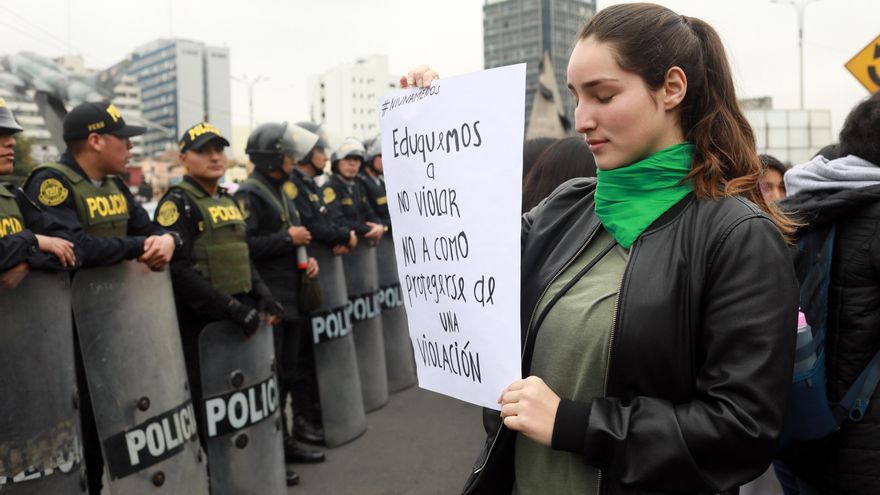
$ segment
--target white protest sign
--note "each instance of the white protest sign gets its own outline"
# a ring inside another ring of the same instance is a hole
[[[520,220],[522,181],[522,149],[524,125],[525,63],[434,81],[432,88],[400,90],[379,98],[383,162],[398,266],[420,386],[478,405],[499,409],[497,401],[504,388],[521,377],[520,318]]]

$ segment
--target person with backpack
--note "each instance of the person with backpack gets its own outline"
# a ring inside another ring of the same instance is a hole
[[[876,382],[870,375],[880,373],[880,258],[880,94],[875,94],[855,107],[848,116],[840,133],[836,156],[819,154],[810,161],[788,171],[784,178],[789,197],[781,203],[782,208],[793,213],[802,224],[797,234],[801,248],[799,261],[822,259],[809,253],[807,241],[828,239],[831,259],[827,296],[812,297],[803,289],[804,277],[811,267],[797,270],[802,287],[802,305],[809,324],[815,328],[824,326],[826,334],[824,352],[827,382],[827,399],[841,424],[838,431],[796,459],[786,459],[786,464],[799,477],[800,493],[867,494],[880,493],[880,412]],[[861,396],[863,402],[839,407],[852,389],[850,397]],[[799,493],[790,486],[786,488],[786,494]],[[816,321],[809,321],[811,313],[819,315]],[[821,233],[823,239],[814,239]]]

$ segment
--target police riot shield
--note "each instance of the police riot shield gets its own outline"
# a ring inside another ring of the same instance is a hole
[[[417,383],[417,377],[412,343],[410,339],[406,314],[401,289],[393,245],[394,241],[391,235],[385,234],[377,247],[377,258],[379,270],[379,280],[380,292],[379,301],[382,308],[382,317],[386,364],[388,380],[388,387],[390,392],[396,392],[409,388]]]
[[[359,375],[351,318],[347,310],[348,303],[342,258],[333,255],[330,247],[313,243],[308,251],[316,258],[320,266],[319,279],[322,296],[322,305],[309,315],[309,327],[314,347],[314,356],[326,445],[333,448],[357,438],[366,431],[367,425]]]
[[[376,248],[364,240],[358,244],[354,250],[343,257],[344,268],[349,301],[347,309],[351,319],[365,410],[369,412],[384,406],[388,400],[388,384],[385,360],[385,351],[382,330],[381,308],[378,302],[379,292],[379,281]]]
[[[278,495],[286,493],[285,468],[282,440],[278,389],[272,328],[264,325],[250,338],[245,337],[239,325],[228,320],[208,324],[199,335],[199,357],[203,398],[200,402],[202,431],[206,438],[212,495],[233,495],[251,493]]]
[[[129,261],[112,266],[80,270],[73,278],[73,309],[86,376],[102,450],[109,476],[109,490],[111,494],[171,493],[208,494],[207,463],[199,444],[195,411],[190,397],[169,272],[152,272],[145,264]]]
[[[80,494],[85,489],[74,365],[73,326],[70,304],[71,293],[68,272],[23,272],[13,275],[17,280],[0,289],[0,347],[4,356],[0,360],[0,388],[4,396],[0,404],[0,494]]]

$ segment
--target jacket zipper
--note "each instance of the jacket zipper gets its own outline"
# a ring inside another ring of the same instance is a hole
[[[612,318],[612,325],[611,334],[609,340],[608,356],[605,369],[604,380],[603,395],[607,397],[608,391],[608,379],[610,371],[610,366],[614,341],[616,333],[618,316],[620,309],[620,302],[622,295],[622,289],[632,260],[635,256],[638,240],[635,241],[626,262],[624,271],[618,288],[618,292],[615,301],[615,306]],[[602,470],[598,470],[597,490],[597,494],[602,494]]]
[[[545,296],[550,287],[557,277],[577,259],[595,235],[599,228],[599,224],[597,224],[573,257],[557,271],[546,285],[540,296],[537,300],[536,304],[531,313],[523,345],[523,349],[521,355],[521,361],[524,359],[526,347],[526,343],[531,332],[531,326],[538,308],[538,304]],[[481,466],[474,470],[473,474],[479,474],[485,467],[497,441],[499,435],[497,433],[493,439],[486,456]]]

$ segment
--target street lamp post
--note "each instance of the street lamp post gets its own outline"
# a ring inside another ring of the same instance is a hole
[[[252,131],[254,127],[254,117],[253,94],[253,87],[260,82],[267,81],[269,78],[259,74],[254,79],[250,79],[245,75],[239,76],[241,77],[232,76],[233,79],[244,84],[248,87],[249,115],[249,127]]]
[[[795,8],[797,13],[798,33],[798,37],[799,57],[800,61],[799,68],[800,90],[800,108],[802,111],[805,107],[804,100],[804,53],[803,42],[804,20],[804,15],[806,8],[809,4],[820,0],[788,0],[787,3]],[[783,0],[770,0],[774,3],[783,3]]]

